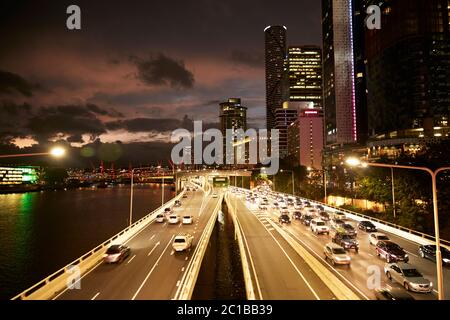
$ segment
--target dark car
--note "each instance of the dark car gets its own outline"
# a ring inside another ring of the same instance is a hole
[[[300,220],[305,226],[309,226],[311,221],[313,218],[313,216],[309,215],[303,215]]]
[[[377,300],[415,300],[410,294],[403,289],[399,288],[391,288],[385,287],[387,288],[380,288],[375,290],[375,296]]]
[[[293,214],[293,219],[300,220],[301,218],[301,212],[299,211],[295,211]]]
[[[353,237],[345,233],[338,232],[336,233],[335,233],[332,239],[332,241],[347,250],[354,249],[357,254],[359,250],[359,242]]]
[[[388,263],[401,261],[405,262],[409,262],[409,258],[403,248],[402,248],[397,244],[391,241],[379,241],[376,246],[376,253],[378,257],[385,259]]]
[[[377,232],[377,228],[376,227],[372,222],[368,221],[362,221],[358,224],[358,228],[366,232]]]
[[[330,216],[327,212],[323,211],[322,210],[319,214],[320,219],[324,221],[330,221]]]
[[[181,205],[181,201],[180,200],[176,200],[174,203],[175,208],[176,207],[180,207]]]
[[[423,258],[429,259],[433,261],[436,261],[436,246],[434,245],[420,245],[418,251],[420,256]],[[443,265],[450,266],[450,251],[444,247],[440,247],[442,258]]]
[[[279,223],[282,224],[284,223],[289,224],[291,223],[291,221],[288,215],[286,214],[282,214],[279,218]]]
[[[111,245],[107,250],[103,257],[104,262],[107,263],[118,263],[122,262],[125,258],[129,256],[130,252],[130,248],[124,245]]]
[[[346,223],[342,225],[342,229],[346,232],[345,233],[353,237],[355,237],[357,236],[357,232],[353,226],[350,224]]]

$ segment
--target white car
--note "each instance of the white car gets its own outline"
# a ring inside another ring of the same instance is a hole
[[[175,251],[177,252],[184,251],[188,249],[192,246],[193,236],[189,234],[179,234],[174,238],[172,246]]]
[[[183,216],[182,224],[192,224],[193,222],[193,216],[189,215],[185,215],[187,216]]]
[[[425,278],[423,276],[420,272],[411,265],[407,263],[400,262],[394,263],[386,264],[384,270],[387,277],[390,281],[397,282],[401,285],[408,291],[428,293],[432,292],[433,288],[432,282]]]
[[[310,230],[316,234],[326,234],[328,235],[330,231],[328,226],[327,226],[325,222],[319,219],[312,219],[310,223]]]
[[[376,232],[377,233],[370,233],[369,236],[369,240],[370,244],[376,246],[379,241],[389,241],[390,239],[385,234]]]
[[[345,249],[338,245],[333,243],[329,243],[325,245],[324,250],[325,260],[327,260],[331,261],[332,265],[346,265],[350,266],[351,260],[350,256],[347,253]]]
[[[337,220],[346,220],[346,215],[344,213],[340,212],[334,212],[333,214],[333,218]]]
[[[212,198],[218,198],[218,197],[217,193],[213,193],[212,196]]]
[[[177,215],[170,215],[168,220],[169,224],[175,224],[179,223],[179,216]]]
[[[161,223],[163,223],[165,220],[165,216],[162,214],[158,214],[156,217],[156,222]]]

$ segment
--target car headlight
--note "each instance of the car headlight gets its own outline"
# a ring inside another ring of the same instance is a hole
[[[450,263],[450,259],[446,258],[443,258],[443,262],[448,263]]]

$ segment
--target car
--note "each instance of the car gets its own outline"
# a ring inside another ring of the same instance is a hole
[[[340,212],[334,212],[333,215],[333,219],[345,220],[346,219],[346,215],[344,213]]]
[[[329,243],[325,245],[324,250],[325,260],[327,260],[331,262],[333,266],[336,265],[346,265],[350,266],[351,260],[350,256],[347,253],[345,249],[338,245],[333,243]]]
[[[183,217],[182,224],[192,224],[193,222],[193,216],[191,215],[186,215],[184,216]]]
[[[176,207],[180,207],[182,205],[180,200],[176,200],[174,203],[175,208]]]
[[[258,208],[260,209],[258,210],[267,210],[267,206],[263,203],[259,204]]]
[[[425,278],[423,276],[419,271],[410,264],[402,262],[397,263],[389,263],[385,265],[384,269],[386,276],[390,281],[397,282],[401,285],[404,286],[405,290],[410,291],[426,293],[432,292],[433,288],[432,282]]]
[[[380,258],[385,259],[388,263],[401,261],[405,262],[409,262],[409,258],[405,251],[397,244],[391,241],[378,241],[378,242],[375,249],[376,249],[376,255]]]
[[[188,188],[187,186],[186,191],[190,191],[191,190],[189,186]]]
[[[282,224],[290,224],[291,222],[289,215],[285,214],[281,214],[283,215],[280,215],[279,219],[279,223]]]
[[[330,222],[330,226],[335,229],[337,229],[341,227],[345,224],[345,221],[344,221],[340,219],[333,218]]]
[[[311,221],[313,218],[312,216],[308,215],[302,215],[300,220],[302,224],[306,225],[304,226],[309,226]]]
[[[402,288],[398,288],[384,287],[385,288],[381,288],[375,289],[375,296],[377,300],[415,300],[413,296],[412,296]]]
[[[355,228],[350,224],[348,223],[344,223],[342,226],[342,228],[346,234],[351,235],[349,236],[355,237],[357,236],[357,232]]]
[[[340,232],[336,232],[333,236],[332,238],[332,242],[337,244],[342,247],[346,250],[354,249],[357,254],[359,250],[359,244],[358,240],[351,236],[345,233]]]
[[[292,217],[294,218],[292,219],[300,220],[301,218],[301,212],[299,211],[294,211]]]
[[[103,256],[103,259],[105,263],[118,263],[122,262],[125,258],[129,256],[130,252],[130,248],[126,246],[121,244],[116,244],[118,245],[111,245],[107,250]]]
[[[175,224],[179,223],[179,216],[177,215],[170,215],[168,220],[169,224]]]
[[[433,260],[431,261],[436,261],[436,245],[420,245],[418,251],[419,255],[423,258]],[[450,251],[444,247],[441,246],[440,248],[442,259],[442,264],[446,266],[450,266]]]
[[[164,209],[164,213],[166,214],[170,214],[172,212],[171,208],[167,207]]]
[[[185,192],[182,197],[183,198],[187,198],[188,196]]]
[[[330,231],[328,226],[327,226],[325,222],[319,219],[312,219],[310,223],[310,230],[316,234],[326,234],[328,235]]]
[[[175,237],[172,244],[174,251],[179,252],[187,250],[191,248],[193,240],[193,236],[189,234],[185,233],[181,233],[176,236]]]
[[[163,223],[165,221],[165,217],[164,214],[158,214],[156,217],[156,222],[161,223]]]
[[[376,232],[374,233],[370,233],[369,236],[369,243],[372,245],[376,246],[379,241],[389,241],[390,239],[383,233]]]
[[[322,205],[318,204],[317,205],[316,203],[315,208],[320,211],[324,211],[325,209]]]
[[[377,232],[377,228],[376,227],[372,222],[365,220],[358,223],[358,229],[363,230],[363,231],[372,233],[373,232]]]
[[[320,219],[324,221],[330,221],[330,217],[328,213],[325,211],[320,211],[319,214]]]
[[[218,198],[218,194],[217,193],[213,193],[212,196],[212,198]]]

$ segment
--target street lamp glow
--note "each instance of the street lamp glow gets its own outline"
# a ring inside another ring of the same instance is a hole
[[[53,156],[58,158],[64,156],[65,152],[65,149],[60,147],[54,147],[54,148],[50,150],[50,154]]]
[[[345,159],[347,160],[345,161],[347,165],[352,166],[352,167],[361,165],[361,161],[359,159],[355,158],[347,158],[349,159]]]

